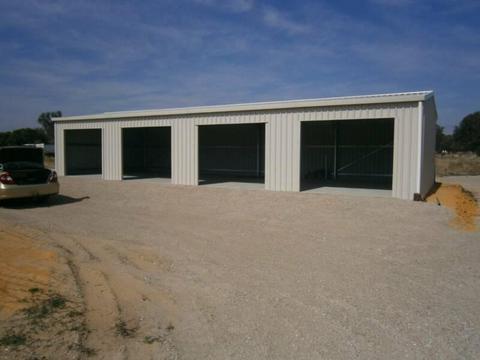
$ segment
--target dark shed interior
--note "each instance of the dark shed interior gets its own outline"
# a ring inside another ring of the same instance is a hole
[[[256,182],[264,182],[265,156],[265,124],[260,124],[207,125],[199,126],[199,171],[200,183],[220,182],[227,181]]]
[[[135,178],[164,177],[170,178],[171,174],[171,127],[144,127],[142,128],[126,128],[122,129],[122,146],[123,168],[123,179]]]
[[[65,130],[64,134],[65,152],[65,171],[66,175],[77,175],[98,174],[102,174],[102,153],[101,149],[102,145],[102,136],[101,129],[87,129],[83,130]]]
[[[302,122],[301,133],[302,139],[301,162],[301,189],[305,190],[325,186],[350,187],[381,189],[392,189],[394,123],[394,119],[368,119],[366,120],[313,121]]]

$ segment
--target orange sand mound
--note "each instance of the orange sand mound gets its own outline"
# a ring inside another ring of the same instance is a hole
[[[427,197],[426,201],[432,203],[436,203],[442,206],[448,207],[454,211],[456,216],[450,223],[452,226],[460,230],[472,232],[477,230],[476,223],[475,225],[476,218],[479,214],[479,207],[473,195],[465,190],[462,186],[455,184],[439,184],[438,189]]]
[[[24,236],[14,231],[4,229],[0,229],[0,320],[8,317],[18,310],[28,305],[21,300],[28,298],[30,294],[28,289],[37,288],[45,288],[48,284],[53,265],[57,260],[55,252],[39,249],[30,238]]]

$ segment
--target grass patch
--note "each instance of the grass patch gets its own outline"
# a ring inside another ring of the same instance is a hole
[[[72,310],[68,312],[67,316],[71,318],[82,316],[84,313],[82,311]]]
[[[18,334],[8,334],[0,338],[0,345],[5,346],[20,346],[25,344],[26,342],[26,338],[24,335]]]
[[[76,325],[69,328],[70,331],[77,331],[83,334],[89,334],[91,332],[87,327],[85,323],[81,323],[83,324]]]
[[[119,320],[115,325],[116,334],[123,337],[132,337],[135,335],[136,329],[137,328],[129,328],[126,323],[125,321]]]
[[[160,342],[161,340],[161,338],[157,336],[145,336],[143,342],[147,344],[153,344],[155,342]]]
[[[30,307],[25,309],[24,312],[28,318],[35,320],[44,318],[48,316],[54,312],[59,309],[63,309],[65,307],[67,300],[61,295],[57,294],[53,294],[53,295]]]
[[[37,287],[34,287],[27,290],[33,295],[41,292],[43,291],[41,289]]]
[[[60,295],[54,295],[48,299],[47,298],[48,307],[49,305],[52,309],[63,308],[65,307],[66,301],[65,297],[64,297]]]
[[[75,344],[70,346],[69,345],[69,349],[75,350],[84,355],[88,357],[94,356],[98,353],[97,352],[95,349],[91,348],[88,347],[83,344]]]
[[[87,356],[88,357],[96,355],[96,353],[97,353],[95,349],[91,348],[81,345],[78,350],[81,353]]]

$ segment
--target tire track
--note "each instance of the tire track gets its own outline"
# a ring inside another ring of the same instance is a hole
[[[172,336],[172,318],[161,314],[162,309],[169,313],[175,313],[175,302],[171,294],[159,288],[155,279],[152,280],[140,263],[129,258],[128,254],[114,251],[107,241],[96,239],[82,239],[62,234],[56,234],[50,237],[58,247],[63,248],[74,274],[77,278],[85,304],[85,322],[88,334],[85,340],[85,347],[96,350],[98,359],[120,359],[153,358],[176,359],[178,355]]]

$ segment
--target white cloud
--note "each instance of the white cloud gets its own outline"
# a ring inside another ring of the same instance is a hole
[[[272,7],[265,7],[263,11],[263,19],[266,25],[275,28],[286,31],[292,34],[306,33],[310,30],[308,26],[303,23],[298,22],[291,19],[285,14],[276,9]]]
[[[216,7],[228,10],[234,12],[242,13],[243,12],[247,12],[253,9],[255,4],[254,0],[192,0],[196,3],[207,6]]]
[[[413,4],[414,2],[414,0],[370,0],[372,3],[384,6],[399,7],[407,6]]]
[[[243,12],[249,11],[253,9],[254,5],[254,1],[252,0],[235,0],[233,1],[229,1],[229,4],[230,8],[236,11]]]

